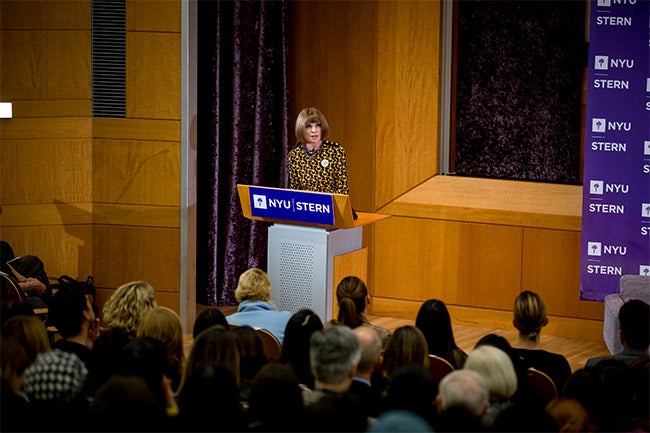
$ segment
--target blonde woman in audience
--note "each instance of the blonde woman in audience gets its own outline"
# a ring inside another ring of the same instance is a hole
[[[388,341],[383,357],[382,369],[386,378],[390,381],[395,372],[401,367],[413,363],[421,365],[428,368],[429,362],[427,342],[422,332],[415,325],[406,325],[398,328],[393,332]]]
[[[372,326],[382,339],[382,347],[385,348],[391,333],[387,329],[371,324],[366,315],[367,306],[370,304],[370,296],[365,282],[357,276],[347,276],[338,283],[336,290],[336,294],[338,305],[338,310],[337,323],[346,325],[352,329],[362,325]]]
[[[546,313],[546,307],[542,299],[537,293],[527,290],[520,293],[514,301],[514,314],[513,323],[518,332],[518,339],[513,345],[513,351],[527,368],[532,367],[542,371],[551,377],[556,387],[559,396],[561,395],[565,384],[571,373],[571,368],[569,362],[563,355],[543,350],[541,346],[541,329],[549,323]]]
[[[136,332],[137,337],[152,337],[164,343],[167,350],[167,366],[166,375],[171,381],[173,391],[177,390],[180,383],[182,369],[185,363],[184,342],[182,323],[178,314],[172,309],[162,306],[157,306],[145,312]]]
[[[87,385],[89,392],[93,392],[109,379],[114,372],[117,360],[122,349],[130,340],[136,336],[137,329],[145,313],[157,306],[155,291],[151,285],[143,281],[132,281],[117,288],[103,306],[102,313],[102,328],[100,336],[93,345],[88,366],[88,371]]]
[[[237,312],[226,317],[229,324],[237,325],[241,326],[246,325],[256,328],[262,328],[270,331],[282,344],[286,326],[292,314],[290,311],[278,311],[274,303],[271,298],[271,281],[267,273],[260,269],[256,268],[250,268],[241,274],[238,281],[238,285],[235,291],[235,297],[239,304]]]
[[[488,410],[482,419],[483,424],[486,428],[490,427],[499,413],[512,404],[512,398],[517,390],[518,384],[517,377],[513,363],[507,353],[497,347],[489,345],[481,345],[471,351],[466,360],[464,367],[465,369],[475,371],[485,379],[489,393],[490,405]]]
[[[104,304],[102,321],[106,328],[120,328],[126,332],[130,337],[134,337],[138,326],[144,315],[147,311],[157,306],[156,298],[154,288],[144,281],[132,281],[119,287]]]

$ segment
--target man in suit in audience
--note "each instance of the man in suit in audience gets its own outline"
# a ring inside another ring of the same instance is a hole
[[[619,310],[619,334],[623,349],[621,352],[611,355],[592,358],[587,360],[585,367],[592,367],[604,360],[614,359],[622,361],[628,364],[639,358],[649,356],[650,338],[650,305],[643,301],[638,299],[631,299],[624,303]]]
[[[351,384],[349,390],[350,393],[355,394],[362,398],[368,409],[368,416],[377,417],[381,408],[381,395],[382,389],[377,385],[373,383],[373,374],[380,370],[383,359],[382,340],[378,333],[373,327],[362,325],[353,329],[354,333],[357,337],[361,346],[361,357]]]
[[[313,391],[303,390],[303,399],[305,404],[307,424],[316,431],[365,431],[368,419],[364,402],[358,395],[350,393],[349,389],[361,357],[361,346],[357,337],[351,329],[344,325],[331,324],[313,333],[310,339],[310,361],[315,380]]]

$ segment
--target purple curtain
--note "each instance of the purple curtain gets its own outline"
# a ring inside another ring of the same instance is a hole
[[[586,1],[504,1],[460,0],[458,4],[458,43],[455,169],[458,175],[575,184],[579,184],[580,150],[582,145],[580,120],[582,77],[586,66],[587,47],[584,38]]]
[[[198,1],[198,89],[197,238],[197,303],[208,305],[235,305],[234,293],[239,275],[251,266],[266,270],[267,256],[267,223],[247,220],[242,215],[236,184],[284,187],[287,179],[286,158],[288,146],[288,103],[287,80],[288,9],[285,1],[204,1]]]

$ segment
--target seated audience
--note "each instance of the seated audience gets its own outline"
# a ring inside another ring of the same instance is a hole
[[[631,363],[640,357],[648,358],[649,354],[650,340],[650,305],[643,301],[638,299],[632,299],[624,303],[619,310],[619,334],[623,349],[620,353],[607,356],[598,357],[587,360],[585,367],[591,367],[604,360],[613,359],[620,360],[628,364]]]
[[[194,340],[198,335],[199,333],[213,325],[221,325],[228,329],[228,325],[229,326],[225,316],[219,308],[214,306],[210,306],[203,309],[197,316],[194,322],[192,333]]]
[[[520,293],[514,301],[514,318],[513,323],[518,332],[517,342],[513,345],[515,354],[521,359],[526,368],[533,367],[547,374],[554,382],[559,396],[571,372],[571,368],[567,359],[561,354],[549,352],[541,348],[541,329],[548,324],[545,304],[537,293],[527,290]]]
[[[292,315],[286,326],[280,361],[290,366],[303,388],[313,389],[314,385],[314,377],[311,368],[309,359],[310,339],[314,332],[323,329],[323,323],[319,316],[311,309],[301,309]]]
[[[588,415],[585,409],[579,401],[569,398],[561,397],[548,403],[545,410],[555,422],[559,432],[574,432],[576,433],[593,431]]]
[[[52,288],[47,274],[45,271],[44,264],[40,258],[34,255],[25,255],[16,257],[12,247],[8,242],[4,240],[0,242],[0,270],[9,276],[18,286],[23,292],[29,303],[32,308],[42,308],[47,307],[52,296]]]
[[[387,329],[371,324],[366,315],[367,306],[370,302],[370,296],[366,285],[364,281],[358,277],[354,276],[347,276],[340,281],[336,289],[336,294],[338,305],[338,314],[336,322],[347,326],[353,329],[361,325],[367,325],[373,327],[378,333],[382,341],[382,346],[385,348],[391,333]]]
[[[235,327],[231,331],[236,338],[240,356],[240,395],[243,406],[247,407],[250,394],[251,385],[260,369],[268,362],[264,350],[263,343],[261,338],[254,328],[245,325]]]
[[[370,425],[367,431],[369,433],[400,433],[404,432],[419,433],[433,433],[433,429],[427,421],[415,413],[407,410],[388,410],[380,415],[376,421]]]
[[[480,345],[471,351],[465,363],[465,369],[477,372],[485,379],[489,393],[490,406],[481,421],[486,428],[490,428],[495,419],[499,413],[512,404],[512,398],[516,391],[518,386],[516,373],[512,362],[509,356],[502,350],[494,346],[486,345]]]
[[[165,371],[166,375],[171,381],[173,392],[177,390],[179,385],[182,371],[185,361],[183,327],[179,315],[173,310],[169,308],[161,306],[157,306],[145,312],[138,326],[136,333],[136,337],[150,337],[158,340],[165,344],[167,357],[167,366]]]
[[[429,299],[421,305],[416,317],[415,326],[420,329],[425,336],[430,354],[441,357],[450,362],[455,369],[462,368],[467,357],[466,353],[456,345],[453,333],[450,315],[444,302],[437,299]]]
[[[390,337],[384,352],[382,368],[385,377],[390,381],[394,373],[401,367],[413,363],[428,367],[429,363],[427,342],[423,334],[420,329],[413,325],[406,325],[395,329]]]
[[[235,290],[235,297],[239,305],[236,313],[227,316],[226,318],[229,324],[240,325],[246,325],[256,328],[262,328],[270,331],[282,344],[284,337],[284,332],[291,315],[290,311],[278,311],[271,298],[271,281],[267,273],[257,268],[252,268],[247,270],[240,275],[237,288]]]

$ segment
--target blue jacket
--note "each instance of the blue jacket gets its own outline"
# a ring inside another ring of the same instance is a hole
[[[288,311],[278,311],[273,306],[266,302],[260,301],[243,301],[239,304],[237,312],[226,317],[229,324],[241,325],[247,325],[256,328],[263,328],[269,330],[282,344],[285,328],[287,323],[293,314]]]

